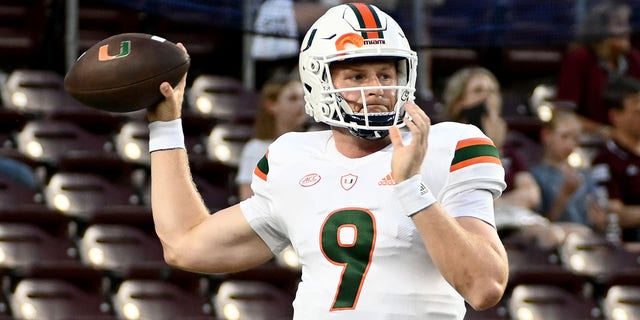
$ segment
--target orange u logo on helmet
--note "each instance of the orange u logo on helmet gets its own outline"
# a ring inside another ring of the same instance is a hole
[[[99,51],[98,60],[101,61],[105,61],[112,60],[125,57],[130,54],[131,46],[131,41],[126,40],[128,41],[122,41],[120,44],[120,51],[117,55],[111,56],[113,55],[109,55],[109,46],[110,45],[106,44],[100,47]]]
[[[363,46],[364,44],[364,38],[360,35],[356,33],[346,33],[339,37],[335,42],[335,46],[338,51],[348,49],[349,46],[354,46],[359,48]]]

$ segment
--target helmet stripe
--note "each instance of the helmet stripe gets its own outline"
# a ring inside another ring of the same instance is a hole
[[[381,25],[379,18],[377,14],[371,5],[360,3],[352,3],[348,4],[355,14],[360,24],[360,27],[364,29],[378,29],[378,31],[362,31],[363,38],[368,39],[380,39],[384,38]]]
[[[308,50],[311,45],[315,37],[315,36],[317,29],[313,29],[312,31],[311,29],[310,36],[308,38],[306,46],[301,50],[302,52]]]

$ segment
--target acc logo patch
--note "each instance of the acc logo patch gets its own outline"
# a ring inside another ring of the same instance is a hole
[[[302,178],[299,182],[300,185],[304,187],[309,187],[314,185],[318,183],[321,179],[320,175],[315,173],[310,173],[312,174],[308,174]]]

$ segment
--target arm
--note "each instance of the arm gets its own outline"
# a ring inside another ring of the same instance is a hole
[[[500,300],[505,290],[508,278],[508,264],[505,250],[494,228],[481,220],[470,217],[453,218],[437,202],[412,215],[413,220],[434,262],[444,277],[465,299],[475,309],[485,309],[494,305]],[[404,145],[398,127],[391,127],[390,134],[394,149],[392,168],[394,178],[398,184],[420,173],[422,161],[426,154],[430,121],[426,114],[413,103],[407,103],[405,108],[413,120],[405,122],[413,135],[410,145]]]
[[[479,310],[485,309],[494,305],[501,299],[507,284],[508,276],[508,265],[506,252],[498,236],[496,229],[482,220],[472,217],[466,217],[452,218],[440,204],[436,203],[414,215],[413,219],[434,262],[447,281],[457,290],[474,309]]]
[[[151,193],[153,217],[157,234],[161,241],[166,262],[176,267],[193,271],[211,273],[231,272],[251,268],[269,260],[273,255],[269,248],[253,230],[244,217],[238,204],[210,215],[207,209],[193,184],[189,170],[187,155],[184,149],[173,150],[156,151],[151,154]]]
[[[230,272],[249,268],[260,264],[273,257],[271,251],[245,220],[239,205],[222,210],[214,214],[209,213],[192,181],[187,154],[184,149],[170,149],[151,152],[151,197],[153,217],[157,234],[161,241],[166,261],[170,264],[179,268],[200,272]],[[166,81],[159,87],[166,99],[154,108],[148,110],[148,121],[169,121],[180,118],[184,90],[186,83],[186,75],[174,89]]]

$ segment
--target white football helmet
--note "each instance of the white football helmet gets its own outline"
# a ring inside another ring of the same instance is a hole
[[[305,90],[306,112],[316,120],[334,126],[349,128],[350,132],[356,136],[371,140],[387,137],[389,128],[393,125],[403,126],[404,106],[406,102],[414,99],[417,58],[416,52],[411,49],[403,31],[394,19],[373,5],[358,3],[351,3],[336,6],[330,9],[312,25],[302,41],[299,62],[300,75]],[[379,59],[382,58],[396,58],[399,81],[398,86],[370,87],[358,87],[338,90],[334,88],[329,66],[333,62],[351,59]],[[397,100],[392,112],[378,113],[368,113],[365,100],[365,90],[381,89],[390,90],[397,90]],[[359,91],[364,105],[363,112],[355,113],[340,93],[346,91]]]

